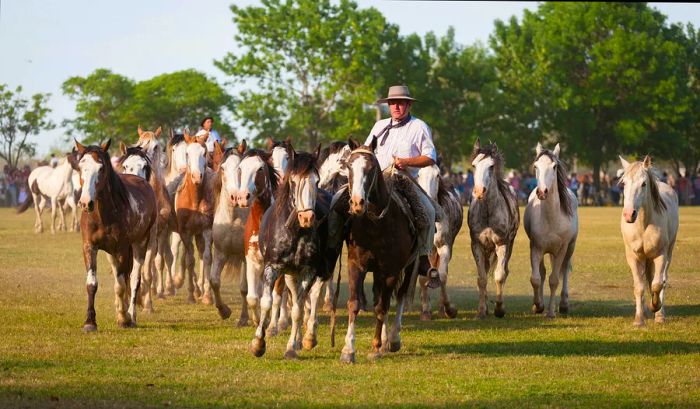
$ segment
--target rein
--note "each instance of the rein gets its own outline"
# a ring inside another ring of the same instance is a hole
[[[378,215],[368,209],[367,209],[366,213],[368,218],[376,223],[385,217],[392,201],[393,193],[393,183],[387,183],[388,187],[387,192],[388,196],[386,205]],[[377,182],[378,175],[383,172],[375,171],[372,181],[367,192],[368,199],[375,186]],[[374,156],[374,152],[368,149],[360,147],[351,152],[351,155],[357,153]],[[392,163],[390,169],[390,173],[392,177],[396,169]],[[347,183],[344,187],[347,188]]]

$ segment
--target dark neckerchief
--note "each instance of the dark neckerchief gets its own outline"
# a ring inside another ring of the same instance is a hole
[[[409,114],[407,117],[397,123],[392,124],[393,119],[390,119],[389,124],[378,133],[379,134],[374,137],[378,139],[381,138],[380,146],[384,145],[387,138],[390,130],[392,129],[401,127],[408,123],[411,119],[413,117]]]

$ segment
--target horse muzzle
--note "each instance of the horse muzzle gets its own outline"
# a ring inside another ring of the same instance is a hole
[[[87,212],[90,213],[94,210],[94,200],[84,201],[81,200],[80,202],[80,206],[82,210]]]
[[[536,195],[539,200],[546,200],[548,195],[548,190],[546,187],[544,190],[537,188],[536,191]]]
[[[297,213],[297,217],[301,228],[309,228],[313,227],[315,219],[315,215],[313,210],[306,210]]]
[[[237,202],[239,207],[246,208],[250,206],[252,200],[252,196],[250,192],[240,192],[237,196]]]
[[[485,195],[485,188],[482,186],[475,186],[473,189],[473,195],[475,199],[479,200],[479,201],[484,199]]]
[[[623,214],[624,220],[628,223],[634,223],[636,220],[638,215],[638,211],[634,209],[623,209]]]
[[[192,174],[191,175],[191,180],[193,184],[197,186],[201,184],[202,182],[202,175],[198,173],[194,173]]]
[[[360,216],[365,214],[366,210],[366,203],[365,199],[358,197],[353,196],[350,200],[350,213],[353,215]]]

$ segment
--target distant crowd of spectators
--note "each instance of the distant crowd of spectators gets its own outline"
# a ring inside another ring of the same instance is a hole
[[[14,207],[26,200],[28,192],[27,180],[31,171],[30,167],[26,165],[21,168],[15,168],[8,165],[5,165],[1,174],[0,172],[0,206],[5,207],[9,206]]]
[[[619,169],[615,176],[601,174],[600,187],[598,191],[593,182],[593,174],[589,172],[582,174],[571,173],[567,181],[567,187],[577,194],[579,206],[595,206],[622,205],[623,187],[619,182],[623,172]],[[700,205],[700,177],[696,176],[689,177],[683,176],[676,178],[667,172],[662,173],[660,180],[670,185],[677,192],[680,205]],[[530,194],[537,186],[537,180],[535,176],[527,172],[522,174],[517,171],[510,171],[506,179],[513,187],[517,193],[521,204],[526,204]],[[462,172],[448,172],[444,175],[452,184],[459,194],[464,205],[468,205],[471,199],[471,194],[474,184],[473,172],[469,169],[466,174]]]

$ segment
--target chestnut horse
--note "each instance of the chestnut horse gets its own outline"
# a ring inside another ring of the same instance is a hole
[[[345,344],[341,354],[341,361],[351,363],[355,361],[355,322],[360,306],[358,297],[361,293],[367,271],[373,271],[374,281],[373,287],[376,324],[370,358],[377,358],[387,351],[396,352],[401,346],[400,333],[405,297],[413,280],[414,266],[417,262],[417,237],[410,227],[412,223],[411,218],[405,214],[399,204],[394,198],[374,153],[377,141],[374,137],[371,146],[360,146],[353,140],[350,145],[352,152],[347,161],[350,204],[349,234],[347,238],[349,297],[347,303],[349,321]],[[386,329],[391,296],[396,291],[397,304],[396,315],[390,334]]]
[[[214,173],[206,167],[206,141],[208,134],[199,137],[191,136],[185,131],[184,138],[186,143],[187,165],[184,177],[177,189],[175,196],[175,207],[178,233],[185,248],[185,272],[179,272],[175,276],[175,284],[178,288],[182,286],[185,273],[188,277],[188,302],[192,303],[196,302],[195,296],[202,296],[202,303],[211,304],[209,284],[209,277],[212,260],[211,251],[214,204],[213,191]],[[195,240],[200,258],[200,273],[196,284],[194,268],[195,260],[192,239]],[[171,271],[175,271],[176,258],[174,257]],[[174,240],[173,247],[177,246]]]
[[[327,248],[328,228],[327,216],[330,210],[331,195],[327,192],[318,189],[319,174],[316,165],[321,145],[314,154],[295,153],[290,144],[291,153],[285,178],[275,194],[275,204],[266,211],[261,227],[259,243],[264,262],[264,290],[261,302],[261,319],[251,345],[251,352],[258,357],[265,353],[265,328],[269,321],[268,317],[272,304],[271,295],[277,279],[283,277],[290,292],[293,305],[292,310],[292,328],[284,358],[293,359],[297,357],[296,351],[303,348],[309,350],[317,345],[317,305],[323,283],[331,277],[342,243],[334,249]],[[302,342],[301,334],[302,304],[309,294],[309,314],[305,322],[307,330]],[[333,327],[335,320],[333,316],[331,320]]]
[[[278,174],[270,162],[270,153],[257,149],[252,149],[247,151],[239,165],[240,183],[237,198],[238,205],[243,208],[250,208],[250,212],[245,226],[244,243],[246,265],[247,293],[246,300],[255,325],[260,323],[259,303],[262,287],[263,258],[259,248],[260,226],[264,212],[273,204],[273,194],[278,184]]]
[[[141,177],[116,173],[112,167],[108,151],[110,140],[100,146],[84,146],[75,140],[76,149],[79,155],[73,165],[80,174],[82,191],[79,203],[82,209],[81,226],[84,259],[87,273],[86,286],[88,297],[87,317],[83,327],[83,331],[93,331],[97,329],[94,299],[98,287],[97,276],[97,250],[106,251],[115,279],[115,301],[118,325],[122,327],[136,326],[136,313],[135,304],[141,281],[141,271],[144,266],[144,288],[150,288],[150,276],[149,267],[155,248],[156,197],[150,185]]]

